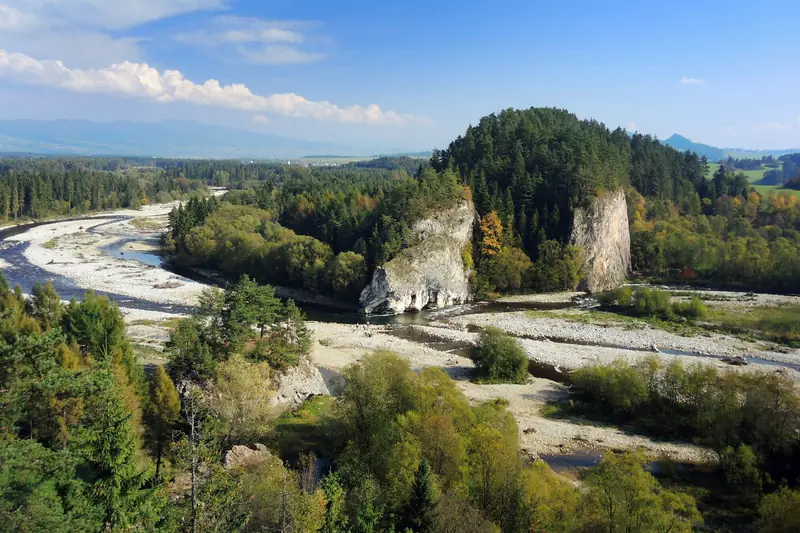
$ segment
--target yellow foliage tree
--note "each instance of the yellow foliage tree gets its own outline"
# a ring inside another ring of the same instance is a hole
[[[496,212],[492,211],[483,217],[481,221],[481,254],[485,257],[489,257],[497,255],[502,250],[503,236],[503,226],[501,221]]]

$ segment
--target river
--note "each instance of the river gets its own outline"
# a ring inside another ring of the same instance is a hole
[[[18,284],[28,293],[36,281],[50,280],[64,299],[80,298],[89,287],[117,302],[126,314],[129,325],[136,322],[133,311],[155,311],[172,315],[188,315],[199,292],[210,283],[205,278],[166,269],[152,246],[157,240],[159,229],[147,232],[128,223],[132,218],[165,216],[170,206],[149,206],[141,212],[113,213],[71,220],[27,224],[0,230],[0,268],[12,286]],[[556,302],[536,301],[479,303],[397,316],[371,316],[335,310],[316,305],[301,305],[314,327],[319,342],[315,350],[327,352],[328,360],[315,352],[314,359],[325,371],[338,371],[367,350],[390,349],[408,357],[418,367],[453,364],[455,368],[470,368],[469,352],[476,335],[455,323],[467,316],[524,319],[524,311],[563,310],[579,305],[565,300]],[[553,338],[533,339],[534,330],[525,330],[519,336],[532,361],[531,373],[538,377],[537,384],[504,387],[495,391],[470,382],[466,376],[459,377],[459,385],[472,401],[482,401],[494,396],[507,398],[521,427],[535,427],[538,431],[521,436],[528,449],[541,454],[553,453],[545,458],[556,470],[590,466],[599,460],[600,452],[583,450],[573,453],[558,453],[559,445],[568,447],[579,435],[582,439],[589,429],[559,421],[548,421],[538,415],[539,409],[547,399],[532,393],[532,388],[556,386],[551,381],[563,379],[562,367],[573,368],[565,357],[571,354],[572,361],[593,361],[601,352],[611,357],[645,356],[641,352],[627,348],[618,349]],[[627,447],[631,437],[617,434],[610,428],[593,428],[591,442],[604,442],[603,446]],[[679,457],[694,458],[698,453],[690,445],[674,448]],[[662,444],[639,440],[636,444],[659,450]],[[570,328],[582,331],[585,325],[571,324]],[[703,361],[713,363],[713,359],[706,356]]]

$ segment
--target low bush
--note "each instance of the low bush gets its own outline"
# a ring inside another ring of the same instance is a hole
[[[705,318],[708,314],[708,309],[704,303],[699,298],[695,297],[688,302],[677,302],[673,303],[673,312],[677,315],[693,320]]]
[[[528,356],[518,341],[498,328],[488,327],[480,335],[479,344],[475,351],[474,361],[483,379],[492,382],[500,382],[521,383],[525,381],[527,377]]]

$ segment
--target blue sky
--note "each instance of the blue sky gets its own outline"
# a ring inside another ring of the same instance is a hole
[[[617,126],[667,137],[676,131],[697,141],[728,147],[765,148],[800,147],[800,70],[796,64],[800,45],[800,2],[684,1],[480,1],[223,0],[0,0],[0,118],[83,118],[95,120],[186,118],[306,139],[322,140],[370,151],[416,150],[442,147],[485,114],[508,107],[555,106]]]

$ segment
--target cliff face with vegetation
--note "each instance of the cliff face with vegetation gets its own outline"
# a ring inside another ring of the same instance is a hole
[[[463,303],[470,300],[469,271],[463,260],[462,251],[471,246],[473,231],[477,215],[472,202],[462,202],[458,207],[441,211],[430,217],[415,222],[412,227],[419,240],[418,244],[403,250],[390,261],[375,270],[371,283],[362,291],[360,298],[361,309],[366,313],[387,313],[396,314],[408,311],[417,311],[427,308],[438,308]]]
[[[589,207],[575,210],[571,238],[571,244],[582,247],[586,253],[584,266],[586,274],[579,287],[590,292],[597,292],[616,288],[622,284],[631,268],[630,235],[626,200],[624,191],[619,189],[611,193],[605,194],[594,200]]]

